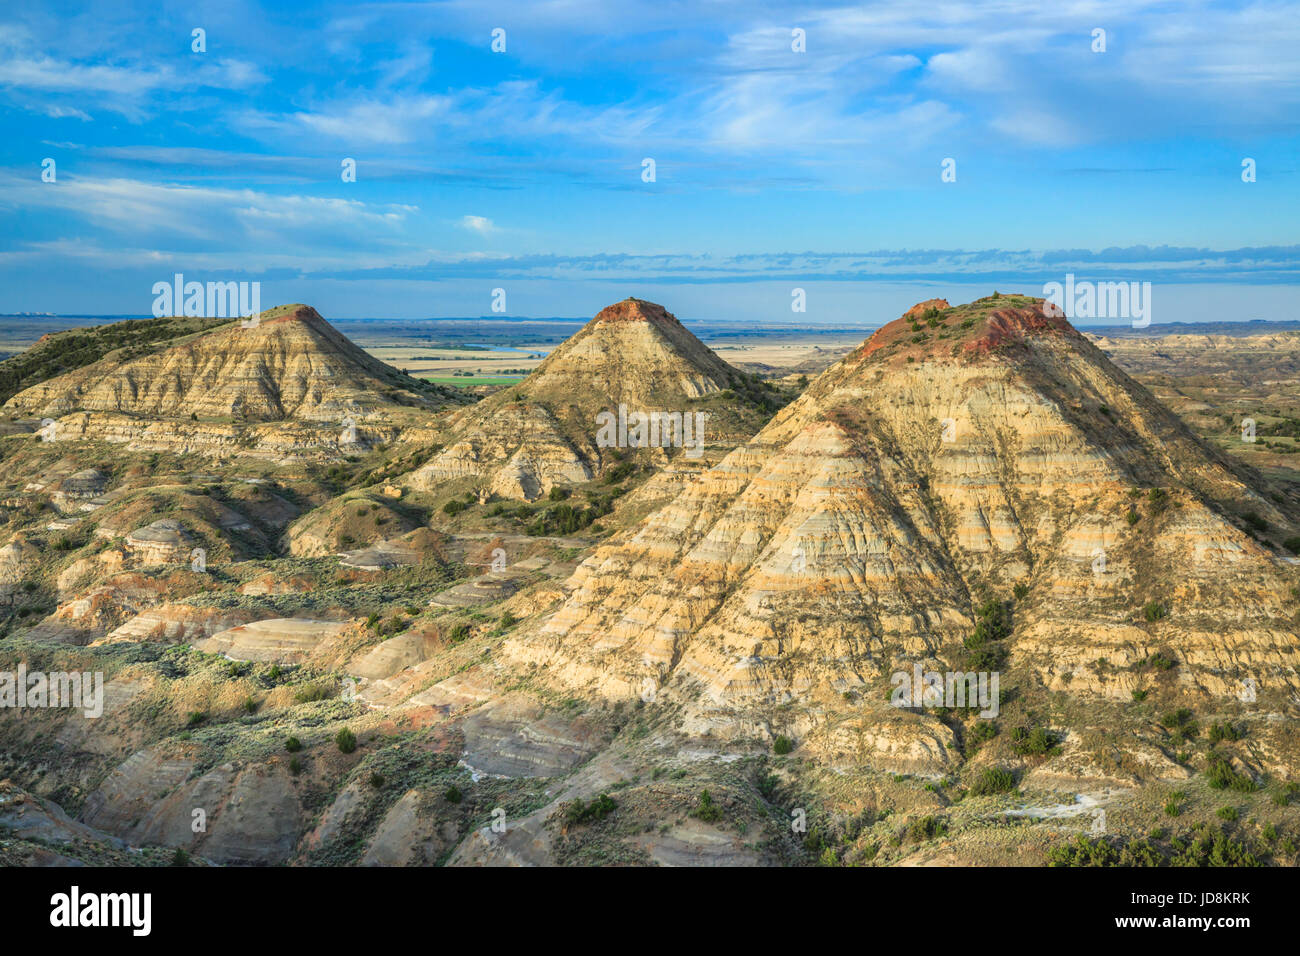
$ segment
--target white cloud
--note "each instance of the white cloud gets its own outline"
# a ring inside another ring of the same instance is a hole
[[[462,227],[477,233],[482,236],[486,236],[497,230],[496,227],[490,218],[474,215],[466,215],[459,221]]]
[[[235,244],[249,239],[313,246],[343,230],[367,229],[379,235],[391,234],[417,207],[401,204],[370,205],[356,200],[304,195],[285,195],[246,189],[227,189],[152,183],[120,178],[61,177],[56,184],[42,183],[31,177],[0,177],[0,202],[24,208],[63,210],[79,216],[94,225],[121,233],[178,236],[211,241],[216,234]]]

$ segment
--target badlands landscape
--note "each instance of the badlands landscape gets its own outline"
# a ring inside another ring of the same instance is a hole
[[[0,364],[0,671],[103,673],[102,714],[40,706],[0,708],[0,864],[214,865],[1295,866],[1300,855],[1300,474],[1292,463],[1300,433],[1300,334],[1087,336],[1032,297],[995,293],[967,304],[925,300],[847,351],[737,368],[662,306],[634,297],[609,305],[511,386],[475,392],[406,375],[358,347],[307,304],[279,305],[250,322],[161,317],[56,333]],[[694,442],[603,441],[601,426],[624,408],[704,423]],[[982,675],[980,700],[923,691],[955,673]]]

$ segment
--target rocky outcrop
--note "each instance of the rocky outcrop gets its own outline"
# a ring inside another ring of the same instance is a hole
[[[194,647],[206,653],[220,653],[234,660],[293,664],[300,663],[314,652],[321,643],[340,634],[346,627],[345,623],[297,618],[275,618],[232,627],[195,642]]]
[[[193,749],[158,746],[136,752],[115,770],[101,786],[87,798],[81,821],[136,845],[178,846],[219,863],[234,865],[269,865],[286,862],[299,837],[301,809],[287,773],[275,765],[252,765],[241,770],[229,762],[192,778],[197,756]]]
[[[317,557],[361,550],[397,538],[417,528],[417,524],[406,512],[395,507],[391,499],[352,495],[336,499],[303,515],[289,527],[288,538],[290,554],[299,557]],[[391,550],[411,551],[394,542]]]
[[[124,545],[133,559],[141,566],[188,562],[195,543],[194,539],[176,519],[161,519],[125,535]]]
[[[166,604],[135,615],[106,634],[101,643],[144,642],[191,643],[256,619],[257,613],[243,609],[222,609],[173,604]]]
[[[23,535],[14,535],[0,550],[0,601],[12,603],[28,573],[36,567],[40,557],[40,550]]]

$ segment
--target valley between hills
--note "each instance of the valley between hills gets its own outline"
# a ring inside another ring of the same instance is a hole
[[[740,362],[744,349],[710,349],[664,306],[634,298],[611,304],[510,383],[429,381],[379,360],[306,304],[279,305],[250,322],[174,317],[53,333],[0,366],[0,673],[103,673],[102,715],[66,707],[0,705],[0,864],[196,865],[1137,866],[1297,865],[1300,855],[1300,333],[1086,335],[1030,297],[996,293],[968,304],[924,301],[850,347],[815,345]],[[897,699],[912,674],[995,674],[991,700]],[[620,409],[704,423],[697,441],[635,442]],[[600,437],[601,415],[619,417],[618,442]]]

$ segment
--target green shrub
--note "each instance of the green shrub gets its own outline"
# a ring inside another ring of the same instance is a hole
[[[1008,603],[989,597],[976,610],[977,623],[974,631],[968,640],[967,647],[975,647],[990,641],[1002,640],[1011,634],[1013,625],[1011,609]]]
[[[1111,842],[1103,838],[1093,839],[1083,835],[1078,835],[1073,842],[1052,848],[1048,854],[1048,865],[1055,867],[1110,867],[1119,865],[1120,852]]]
[[[347,728],[344,728],[335,735],[335,741],[338,748],[343,754],[349,754],[355,751],[357,744],[357,739],[354,733]]]
[[[1031,731],[1027,731],[1023,728],[1017,728],[1013,731],[1014,749],[1016,754],[1023,756],[1053,756],[1061,754],[1060,737],[1042,728],[1036,728]]]
[[[990,767],[984,769],[979,777],[970,788],[970,793],[974,796],[983,796],[994,795],[1014,790],[1016,786],[1015,774],[1010,770],[998,767]]]
[[[1230,822],[1236,821],[1239,817],[1238,809],[1232,806],[1225,806],[1220,808],[1215,812],[1219,819]]]
[[[617,807],[617,803],[607,793],[603,793],[585,805],[583,800],[579,798],[565,805],[564,814],[564,821],[567,827],[601,819],[614,811]]]
[[[913,821],[907,829],[907,837],[915,842],[923,842],[946,835],[948,831],[948,825],[946,820],[928,815],[917,820]]]
[[[716,822],[722,819],[724,810],[713,801],[709,790],[702,790],[696,807],[689,815],[704,822]]]
[[[444,504],[442,511],[449,516],[455,516],[466,510],[468,506],[465,502],[453,499]]]
[[[1176,665],[1176,661],[1161,651],[1155,651],[1143,661],[1141,666],[1163,671],[1171,670]]]
[[[1194,739],[1199,733],[1198,725],[1191,710],[1187,708],[1180,708],[1164,715],[1161,721],[1175,739],[1184,740]]]
[[[792,741],[789,738],[779,734],[775,739],[773,745],[773,752],[778,755],[786,755],[792,752],[794,746]]]
[[[993,739],[998,733],[998,728],[995,721],[986,719],[980,719],[975,722],[968,732],[967,739],[973,744],[978,745]]]
[[[1162,619],[1166,617],[1168,613],[1167,609],[1161,604],[1157,602],[1148,602],[1143,608],[1142,612],[1144,619],[1148,622],[1154,622]]]
[[[444,792],[444,799],[448,802],[454,804],[459,804],[463,798],[462,792],[455,786],[451,784]]]
[[[1215,745],[1221,742],[1228,741],[1236,741],[1241,739],[1242,735],[1239,729],[1231,723],[1222,723],[1216,722],[1210,728],[1208,738],[1211,745]]]
[[[1254,781],[1249,777],[1234,770],[1228,760],[1220,754],[1212,750],[1207,757],[1207,767],[1205,772],[1209,786],[1217,790],[1227,789],[1237,792],[1248,793],[1253,792],[1256,788]]]
[[[295,701],[299,703],[308,703],[323,700],[329,697],[330,691],[328,686],[323,683],[312,683],[304,685],[294,693]]]
[[[1251,511],[1241,515],[1248,527],[1257,532],[1264,532],[1268,531],[1270,527],[1266,521],[1259,516],[1257,512]]]
[[[295,753],[301,751],[303,746],[300,740],[295,736],[291,736],[286,740],[285,747],[288,752]]]
[[[1206,826],[1192,839],[1170,841],[1175,851],[1170,863],[1175,866],[1253,867],[1262,865],[1261,861],[1244,841],[1234,840],[1222,832],[1212,833]]]

